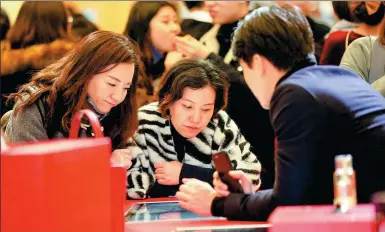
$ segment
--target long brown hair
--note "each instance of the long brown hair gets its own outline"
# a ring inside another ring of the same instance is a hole
[[[14,25],[11,27],[6,36],[6,40],[10,42],[11,48],[15,49],[20,48],[24,48],[35,44],[48,43],[58,39],[70,39],[69,30],[70,26],[69,13],[68,9],[64,6],[63,2],[55,1],[48,2],[42,1],[25,1],[21,7]]]
[[[19,101],[14,110],[15,114],[29,106],[33,105],[39,98],[44,98],[47,107],[46,122],[46,126],[49,133],[49,127],[61,130],[68,133],[70,122],[74,114],[87,105],[86,101],[87,94],[86,90],[89,82],[94,75],[111,69],[120,63],[126,62],[135,64],[135,70],[132,84],[126,97],[122,103],[116,107],[112,108],[108,115],[103,121],[104,130],[113,141],[113,147],[124,147],[128,138],[132,136],[137,127],[136,85],[138,73],[137,69],[138,59],[137,55],[138,53],[136,44],[123,35],[108,31],[98,31],[88,35],[84,38],[64,57],[42,70],[32,77],[31,82],[21,87],[17,93],[10,95],[9,100]],[[38,90],[30,95],[26,100],[25,95],[32,86],[38,87]]]

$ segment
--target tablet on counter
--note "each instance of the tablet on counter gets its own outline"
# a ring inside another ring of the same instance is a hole
[[[196,220],[225,220],[227,218],[210,216],[211,217],[203,217],[191,212],[184,209],[180,207],[178,201],[172,201],[168,202],[145,202],[137,203],[128,210],[125,215],[126,222],[143,222],[160,221],[171,220],[175,221]]]

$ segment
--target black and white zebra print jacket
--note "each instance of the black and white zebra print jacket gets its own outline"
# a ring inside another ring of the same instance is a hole
[[[249,144],[240,132],[234,121],[230,118],[226,112],[221,110],[209,123],[207,127],[199,134],[195,138],[187,139],[185,149],[185,156],[180,176],[180,181],[184,178],[195,178],[207,181],[212,185],[212,175],[215,169],[212,162],[212,155],[222,151],[228,152],[230,158],[234,168],[243,171],[252,179],[254,184],[260,186],[260,176],[261,166],[256,156],[251,152]],[[162,117],[158,107],[158,102],[154,102],[140,108],[138,112],[139,126],[134,136],[135,145],[131,145],[132,155],[132,166],[127,172],[127,191],[128,197],[136,199],[145,198],[155,183],[156,185],[154,164],[159,162],[178,161],[171,132],[170,121]],[[176,185],[174,194],[178,190]]]

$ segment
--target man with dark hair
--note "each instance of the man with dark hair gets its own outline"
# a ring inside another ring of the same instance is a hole
[[[246,194],[230,193],[226,185],[220,181],[217,171],[214,175],[214,189],[196,180],[185,179],[177,195],[182,207],[201,215],[223,216],[235,220],[266,220],[270,213],[278,206],[287,205],[333,204],[333,177],[335,156],[341,154],[352,154],[356,171],[357,197],[358,203],[369,202],[372,193],[385,189],[385,105],[385,99],[374,89],[357,75],[347,69],[329,66],[317,66],[314,60],[314,45],[312,33],[306,18],[293,7],[281,8],[272,6],[258,9],[249,14],[235,31],[233,42],[235,56],[239,58],[243,68],[246,82],[262,106],[270,111],[270,118],[277,140],[275,161],[276,167],[276,177],[273,189],[251,193],[252,185],[243,172],[229,172],[235,179],[239,179]]]

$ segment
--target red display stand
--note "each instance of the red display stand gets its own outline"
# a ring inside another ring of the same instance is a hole
[[[59,232],[63,231],[80,232],[88,231],[99,232],[124,232],[125,171],[123,167],[110,167],[111,144],[110,139],[103,137],[96,116],[90,111],[81,111],[75,116],[72,127],[76,129],[70,133],[73,138],[30,143],[14,144],[7,147],[2,146],[1,155],[1,232],[22,232],[27,231],[50,232]],[[99,138],[77,138],[77,131],[79,127],[73,124],[80,124],[80,120],[84,114],[89,117],[95,133]]]
[[[347,213],[334,213],[334,206],[301,206],[279,207],[273,212],[268,221],[273,226],[267,231],[272,232],[346,232],[376,232],[376,214],[374,205],[359,205]]]

